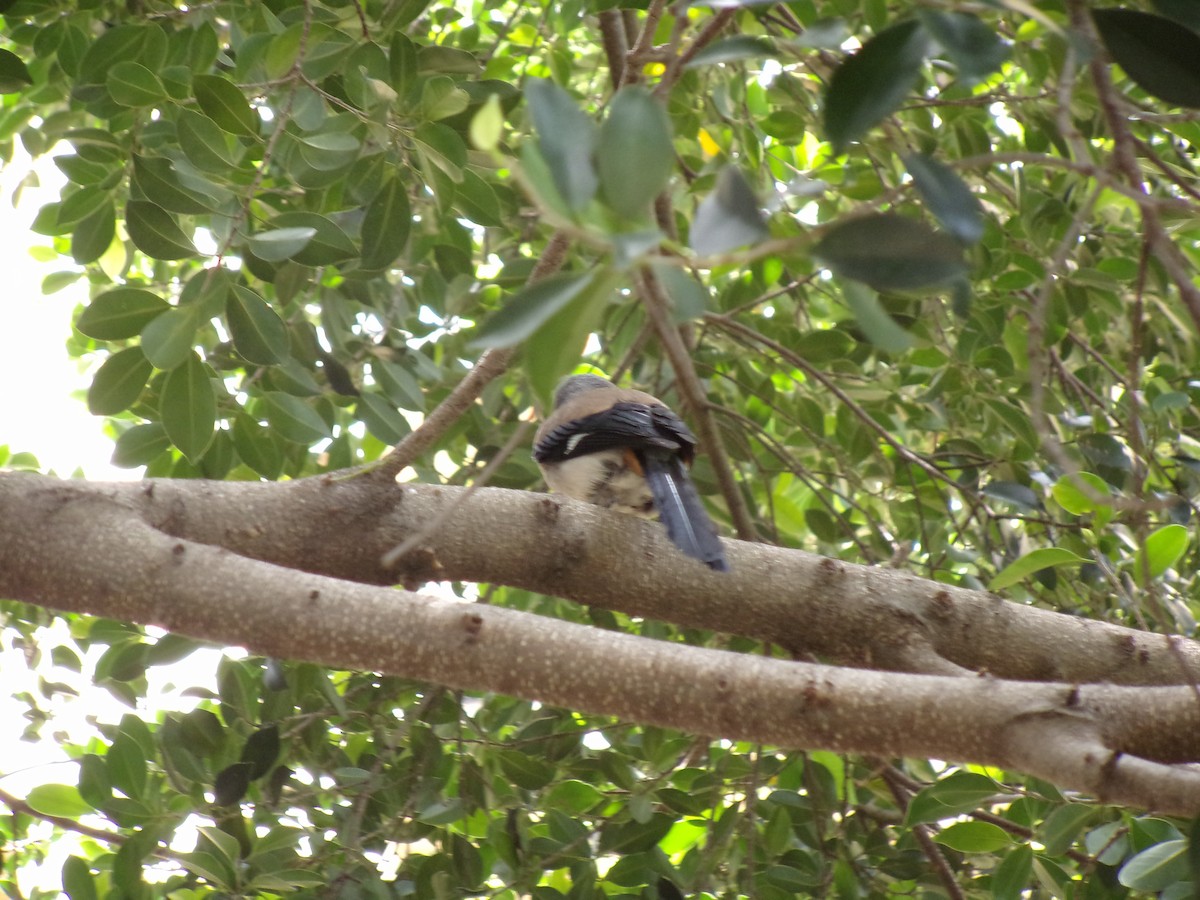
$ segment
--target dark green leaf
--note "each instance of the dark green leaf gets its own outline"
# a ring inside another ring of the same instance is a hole
[[[997,866],[993,876],[991,888],[995,900],[1018,900],[1027,895],[1027,889],[1033,876],[1033,849],[1026,844],[1017,847],[1006,855]]]
[[[230,806],[239,802],[246,794],[252,779],[250,773],[253,766],[250,762],[240,761],[224,768],[217,774],[213,784],[214,806]]]
[[[164,429],[174,445],[193,463],[200,458],[213,440],[216,415],[216,399],[211,380],[211,369],[194,353],[190,353],[183,364],[170,372],[165,381],[160,402],[160,412]]]
[[[240,757],[241,761],[250,765],[249,776],[251,780],[256,780],[267,774],[273,766],[281,750],[278,726],[271,724],[256,731],[246,741]]]
[[[973,14],[922,8],[917,11],[918,19],[929,34],[944,48],[965,82],[971,84],[983,79],[999,69],[1008,58],[1010,50],[1005,41],[990,27]]]
[[[553,315],[564,307],[591,283],[592,275],[560,274],[540,281],[524,288],[512,295],[501,310],[480,327],[469,344],[475,347],[508,347],[524,341]]]
[[[752,189],[739,169],[734,166],[727,166],[720,172],[715,189],[698,206],[689,236],[691,247],[701,256],[720,254],[744,246],[760,242],[769,236],[759,203]]]
[[[924,154],[913,154],[904,158],[905,164],[928,209],[948,232],[967,245],[978,242],[983,235],[984,228],[982,207],[978,199],[951,168]]]
[[[94,415],[114,415],[130,407],[136,402],[152,372],[152,365],[146,358],[141,347],[133,346],[122,350],[110,356],[97,371],[87,393],[88,410]]]
[[[863,282],[880,291],[902,291],[941,286],[966,272],[960,245],[949,236],[936,232],[920,221],[895,214],[883,213],[850,220],[834,226],[814,249],[814,255],[838,275]]]
[[[1107,51],[1134,82],[1146,92],[1172,105],[1187,108],[1200,108],[1200,35],[1173,21],[1153,14],[1131,9],[1109,8],[1092,10],[1092,15]]]
[[[527,83],[525,94],[538,138],[538,146],[560,194],[572,210],[578,211],[585,207],[595,194],[598,184],[593,158],[597,137],[596,125],[566,91],[547,80],[532,78]]]
[[[149,290],[130,287],[120,287],[105,292],[94,298],[82,312],[74,325],[81,333],[98,340],[122,340],[137,336],[147,324],[170,307],[167,302]]]
[[[1193,0],[1152,0],[1152,5],[1161,14],[1185,25],[1194,31],[1200,31],[1200,5]],[[1197,878],[1197,883],[1200,883],[1200,878]]]
[[[34,82],[24,62],[9,50],[0,49],[0,94],[16,93]]]
[[[845,61],[834,73],[825,97],[824,122],[828,138],[838,153],[899,107],[914,86],[926,53],[928,37],[915,19],[898,23],[880,32],[865,43],[857,53]]]
[[[598,283],[588,286],[542,324],[529,339],[525,359],[531,385],[544,404],[549,404],[557,382],[577,364],[582,356],[590,333],[598,324],[604,309],[604,299],[615,287],[611,279],[601,279]]]
[[[217,75],[202,74],[195,76],[193,83],[196,98],[201,110],[223,130],[234,135],[256,138],[259,132],[259,118],[247,101],[241,90],[229,80]]]
[[[175,260],[195,255],[197,251],[191,240],[183,231],[173,216],[161,207],[149,201],[131,200],[127,205],[125,219],[130,238],[138,249],[152,258],[163,260]]]
[[[250,362],[266,365],[276,364],[288,356],[288,338],[285,324],[265,300],[244,285],[235,285],[228,295],[226,310],[228,324],[235,347],[240,355]]]
[[[613,97],[606,117],[599,130],[595,150],[595,158],[602,194],[609,207],[625,219],[639,219],[647,214],[655,197],[665,188],[675,164],[675,156],[670,122],[662,105],[643,86],[624,87]]]
[[[412,223],[412,213],[406,186],[401,178],[394,177],[388,180],[367,206],[362,226],[362,263],[365,269],[377,270],[386,268],[399,257],[407,244]]]

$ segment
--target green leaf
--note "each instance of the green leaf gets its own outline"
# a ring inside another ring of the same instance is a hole
[[[17,93],[27,86],[33,84],[33,79],[24,62],[11,51],[0,49],[0,94]]]
[[[89,864],[84,859],[74,856],[70,856],[65,861],[62,868],[61,881],[64,892],[69,896],[70,900],[99,900],[96,888],[96,877],[91,871]]]
[[[316,229],[311,226],[294,226],[283,228],[275,228],[252,235],[247,241],[248,247],[255,256],[267,262],[279,262],[294,257],[304,249],[316,235]]]
[[[1026,895],[1026,891],[1033,876],[1033,849],[1025,843],[1006,854],[994,871],[992,879],[991,889],[994,900],[1019,900]]]
[[[757,197],[737,166],[727,166],[720,171],[714,191],[702,200],[698,207],[690,229],[689,238],[692,249],[701,256],[720,254],[737,248],[765,240],[769,235]]]
[[[604,309],[604,300],[615,288],[614,280],[610,277],[601,279],[583,290],[535,331],[529,340],[525,355],[526,367],[531,385],[544,404],[549,405],[557,382],[576,365],[583,354],[589,335],[598,324]]]
[[[675,164],[675,158],[670,121],[663,106],[643,87],[636,85],[620,89],[610,103],[608,114],[600,127],[595,149],[595,159],[602,194],[609,207],[625,219],[639,219],[645,217],[654,199],[666,186]]]
[[[191,240],[183,231],[173,216],[157,204],[142,200],[131,200],[126,207],[125,221],[131,240],[137,248],[150,257],[161,260],[176,260],[196,255],[197,251]]]
[[[455,205],[471,222],[488,227],[496,227],[504,224],[500,202],[493,187],[471,169],[467,169],[462,172],[463,180],[456,192]]]
[[[1092,10],[1092,16],[1107,51],[1132,80],[1147,93],[1172,105],[1187,108],[1200,108],[1200,35],[1166,18],[1133,9],[1107,8]]]
[[[148,423],[134,426],[121,433],[116,442],[112,458],[113,465],[124,468],[131,468],[147,464],[170,448],[170,441],[160,423]]]
[[[868,286],[848,279],[841,284],[843,296],[855,317],[857,324],[868,341],[886,352],[893,353],[903,352],[912,346],[914,340],[885,310],[879,300],[877,293]]]
[[[953,823],[935,834],[935,841],[963,853],[994,853],[1010,845],[1014,840],[1004,829],[990,822],[971,821]]]
[[[106,81],[107,88],[114,101],[122,106],[133,107],[151,106],[161,102],[166,96],[164,85],[157,75],[145,66],[133,60],[123,60],[113,65],[108,71]]]
[[[329,218],[315,213],[300,211],[283,213],[273,218],[269,223],[273,229],[311,228],[316,232],[304,248],[293,256],[296,261],[308,266],[323,266],[347,260],[358,256],[358,249],[342,229]]]
[[[150,363],[158,369],[166,371],[174,369],[186,359],[194,347],[199,323],[197,307],[189,306],[178,308],[171,308],[156,317],[141,330],[141,347]]]
[[[278,725],[270,724],[254,732],[247,740],[242,749],[240,761],[250,764],[249,775],[251,780],[259,779],[270,771],[279,755],[281,748]]]
[[[982,206],[976,197],[954,171],[931,157],[921,154],[912,154],[903,159],[917,189],[929,210],[949,233],[965,244],[977,243],[983,235],[984,227]]]
[[[142,197],[170,212],[186,214],[201,214],[211,211],[215,206],[212,196],[185,188],[181,183],[171,161],[163,157],[151,157],[133,155],[134,184]]]
[[[1136,553],[1133,562],[1132,574],[1136,578],[1148,577],[1157,578],[1173,566],[1184,554],[1188,545],[1188,529],[1178,524],[1167,524],[1148,535],[1144,544]]]
[[[228,173],[234,166],[225,132],[209,117],[189,109],[180,109],[177,115],[176,127],[179,146],[192,164],[202,171],[214,173]]]
[[[947,235],[936,232],[920,221],[895,214],[885,213],[850,219],[834,226],[813,250],[814,255],[839,276],[863,282],[880,291],[905,291],[940,286],[964,275],[966,270],[960,245]]]
[[[1152,0],[1152,4],[1159,13],[1180,23],[1195,31],[1200,31],[1200,5],[1196,4],[1194,0]]]
[[[160,413],[165,432],[175,446],[192,462],[198,461],[213,440],[216,417],[216,399],[211,380],[212,374],[208,366],[194,352],[189,354],[185,362],[169,373],[163,386],[160,404]]]
[[[364,392],[359,399],[357,412],[370,432],[386,444],[393,445],[397,443],[412,430],[406,419],[382,394],[374,392]]]
[[[250,106],[241,90],[229,80],[217,75],[202,74],[194,76],[193,85],[196,98],[202,112],[218,125],[223,130],[234,135],[253,138],[258,138],[260,122],[259,117]]]
[[[509,298],[502,309],[481,326],[469,342],[469,346],[495,348],[512,346],[525,340],[553,315],[564,307],[592,282],[592,274],[561,274],[543,279],[518,291]]]
[[[129,798],[135,800],[140,799],[146,786],[148,772],[147,761],[139,744],[132,737],[120,732],[115,738],[104,757],[105,765],[112,784]]]
[[[1046,854],[1053,857],[1063,856],[1075,843],[1080,832],[1090,819],[1094,818],[1096,811],[1095,807],[1086,804],[1072,803],[1057,808],[1049,814],[1040,829],[1040,839],[1044,846]]]
[[[1051,494],[1063,509],[1073,515],[1080,516],[1093,512],[1098,508],[1111,508],[1111,488],[1098,476],[1088,471],[1061,476],[1051,489]]]
[[[93,812],[93,808],[81,796],[76,786],[59,784],[46,784],[33,787],[26,795],[26,801],[33,810],[43,815],[74,819],[86,814]]]
[[[1120,884],[1132,890],[1148,892],[1160,891],[1189,877],[1186,840],[1169,840],[1152,846],[1133,856],[1119,871],[1117,877]]]
[[[422,158],[444,174],[456,184],[462,181],[464,170],[468,163],[468,151],[465,143],[456,131],[446,125],[436,122],[427,122],[418,127],[413,137]]]
[[[1017,506],[1025,510],[1032,511],[1040,509],[1042,505],[1039,496],[1030,488],[1019,483],[1004,481],[992,481],[983,486],[982,492],[987,496],[999,499]]]
[[[283,321],[263,298],[250,289],[242,285],[234,285],[228,296],[226,308],[227,323],[237,352],[248,361],[259,364],[268,365],[279,363],[288,355],[289,347],[286,327]]]
[[[95,297],[81,313],[75,324],[78,331],[91,338],[108,341],[128,339],[137,336],[148,323],[170,308],[166,301],[148,290],[130,287],[118,287]]]
[[[974,84],[998,70],[1009,57],[1010,49],[1006,42],[990,27],[973,14],[956,12],[947,12],[926,8],[919,8],[916,15],[924,28],[944,49],[958,70],[962,80],[968,84]]]
[[[96,373],[87,393],[88,410],[94,415],[115,415],[130,407],[137,401],[153,370],[141,347],[133,345],[108,357]]]
[[[876,34],[834,72],[825,96],[824,119],[826,133],[837,154],[843,152],[848,144],[859,139],[868,130],[899,108],[914,86],[926,53],[929,38],[916,20],[908,20],[896,24]]]
[[[1064,548],[1051,547],[1034,550],[1026,554],[1004,568],[988,585],[989,590],[998,591],[1017,583],[1035,572],[1048,568],[1085,563],[1089,561]]]
[[[751,58],[774,57],[776,53],[773,43],[762,37],[750,35],[734,35],[713,42],[704,47],[690,58],[684,67],[688,69],[713,64],[735,62]]]
[[[362,248],[361,255],[363,267],[370,270],[381,270],[386,268],[400,256],[408,241],[412,223],[412,212],[405,183],[400,177],[393,177],[387,181],[366,207],[362,227]]]
[[[108,250],[116,234],[116,217],[115,206],[111,200],[107,200],[99,208],[77,224],[71,235],[71,255],[74,261],[81,265],[94,262]]]
[[[240,414],[235,417],[232,428],[232,441],[238,456],[245,464],[265,479],[273,481],[278,478],[282,470],[283,454],[268,428],[262,426],[247,415]]]
[[[999,793],[1001,789],[992,779],[980,774],[968,772],[956,772],[921,790],[911,801],[905,817],[905,826],[923,823],[932,822],[975,810],[985,801]]]
[[[300,398],[281,392],[274,391],[263,394],[267,418],[273,430],[286,440],[305,445],[330,437],[330,430],[324,419]]]
[[[503,134],[504,114],[499,95],[494,93],[489,95],[486,101],[479,107],[471,118],[468,133],[472,144],[478,149],[490,152],[498,150]]]

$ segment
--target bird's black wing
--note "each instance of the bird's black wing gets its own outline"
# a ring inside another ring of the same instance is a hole
[[[533,457],[539,463],[560,462],[584,455],[610,449],[631,449],[640,454],[649,450],[658,450],[681,456],[686,461],[690,461],[694,453],[696,438],[679,417],[665,407],[632,402],[618,402],[606,410],[567,422],[551,430],[534,446]]]

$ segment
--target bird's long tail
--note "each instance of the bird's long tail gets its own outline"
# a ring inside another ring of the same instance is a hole
[[[656,508],[670,538],[684,553],[719,571],[729,571],[720,539],[681,460],[676,455],[662,456],[647,454],[644,464],[646,478],[652,493]]]

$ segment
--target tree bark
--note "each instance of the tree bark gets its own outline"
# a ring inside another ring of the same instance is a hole
[[[1200,703],[1178,660],[1195,666],[1196,647],[1185,640],[1168,649],[1163,638],[1023,607],[889,571],[868,569],[754,544],[729,543],[732,574],[713,573],[676,553],[655,525],[554,497],[494,489],[476,491],[390,575],[377,563],[381,555],[462,494],[458,489],[396,484],[368,475],[273,484],[179,481],[97,485],[15,473],[0,478],[0,592],[19,601],[148,624],[269,655],[424,679],[459,689],[493,691],[664,727],[791,747],[978,762],[1021,770],[1110,801],[1184,815],[1200,813],[1200,771],[1184,763],[1200,760]],[[841,650],[843,658],[915,662],[947,659],[937,651],[956,622],[972,645],[986,642],[972,631],[988,631],[1000,645],[988,658],[1034,653],[1037,662],[1011,665],[1017,671],[1044,671],[1052,648],[1063,651],[1054,668],[1090,669],[1079,656],[1108,654],[1108,662],[1089,670],[1122,675],[1131,686],[1002,680],[995,673],[927,675],[830,666],[666,643],[502,608],[439,599],[379,585],[436,577],[514,584],[688,624],[799,642],[800,650]],[[868,653],[850,648],[857,633],[870,639]],[[906,625],[897,652],[891,626]]]

